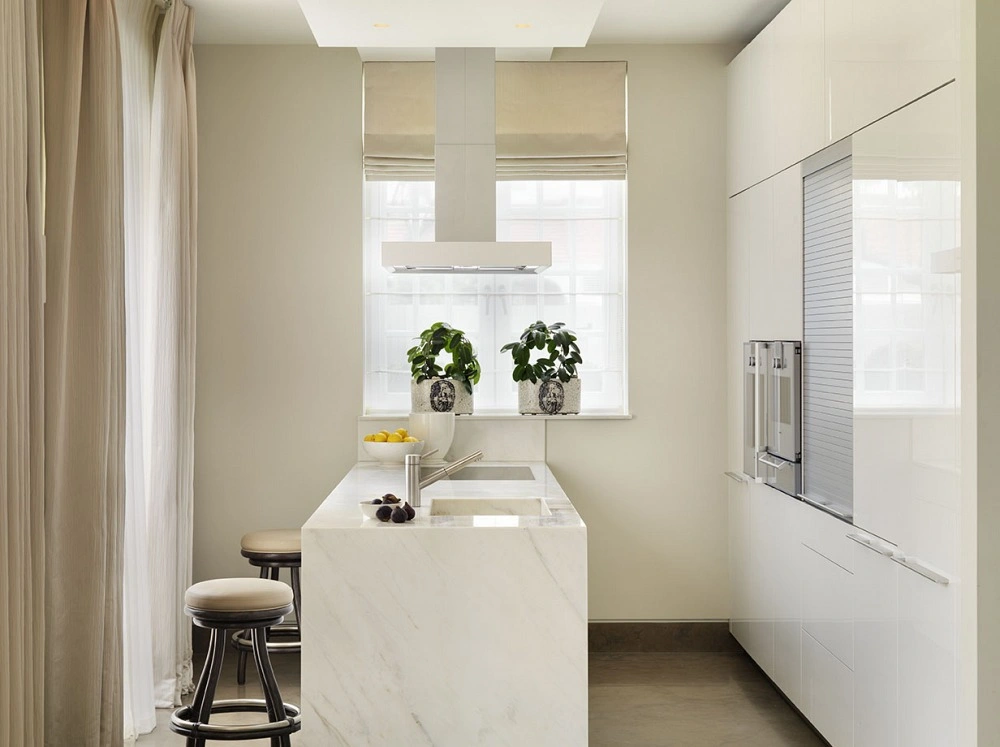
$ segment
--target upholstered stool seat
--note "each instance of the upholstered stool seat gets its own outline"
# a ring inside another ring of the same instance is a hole
[[[273,553],[277,554],[292,553],[301,553],[301,533],[299,529],[277,529],[251,532],[244,535],[241,540],[241,548],[244,553],[262,554]]]
[[[235,740],[268,739],[277,747],[291,747],[289,735],[301,729],[300,708],[282,701],[269,658],[267,644],[267,629],[280,624],[293,607],[293,593],[288,586],[278,581],[267,579],[230,578],[200,582],[190,587],[185,593],[185,613],[192,617],[194,624],[210,630],[209,646],[205,664],[191,704],[180,707],[172,713],[170,729],[186,737],[188,747],[202,747],[206,740]],[[226,632],[230,629],[241,629],[247,638],[259,675],[264,695],[264,699],[213,700],[224,657]],[[267,714],[267,722],[235,725],[210,723],[212,714],[226,712],[261,712]]]
[[[293,603],[293,592],[289,586],[278,581],[249,578],[231,578],[204,581],[193,585],[185,592],[185,605],[192,610],[217,613],[234,612],[267,611],[287,607]]]
[[[299,572],[301,565],[301,533],[299,529],[274,529],[249,532],[241,538],[241,553],[252,565],[260,568],[260,578],[278,581],[281,567],[289,569],[292,598],[295,614],[295,622],[275,626],[269,630],[267,645],[270,653],[292,653],[300,651],[301,600]],[[238,631],[232,635],[232,645],[238,650],[237,684],[245,684],[247,659],[252,649],[250,638],[242,632]]]

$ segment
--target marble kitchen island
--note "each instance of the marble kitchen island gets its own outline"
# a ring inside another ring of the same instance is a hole
[[[391,492],[403,498],[403,468],[358,463],[303,526],[302,726],[300,745],[446,746],[495,745],[587,745],[588,730],[587,587],[586,526],[544,462],[518,464],[530,468],[534,480],[442,480],[423,489],[423,504],[412,521],[401,525],[363,519],[358,503]],[[463,512],[459,499],[480,499],[475,512],[516,511],[513,515],[433,515],[442,511]]]

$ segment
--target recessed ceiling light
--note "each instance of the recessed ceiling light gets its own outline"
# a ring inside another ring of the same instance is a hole
[[[374,22],[373,27],[377,29],[385,29],[390,27],[390,24],[384,23],[375,23]]]
[[[519,23],[515,24],[515,29],[527,29],[531,28],[531,24],[529,23]]]

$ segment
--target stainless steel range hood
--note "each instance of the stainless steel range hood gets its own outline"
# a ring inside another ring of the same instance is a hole
[[[444,273],[529,274],[541,272],[551,264],[551,242],[496,242],[495,50],[487,48],[466,49],[438,48],[435,57],[436,100],[435,165],[435,242],[382,242],[381,261],[386,270],[399,273]]]

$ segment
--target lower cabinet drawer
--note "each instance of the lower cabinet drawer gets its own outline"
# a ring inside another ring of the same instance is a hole
[[[803,630],[802,639],[802,690],[803,712],[817,730],[835,747],[853,747],[853,672],[810,635]]]
[[[850,669],[854,668],[853,613],[853,574],[803,544],[800,549],[803,584],[802,601],[802,628]]]

